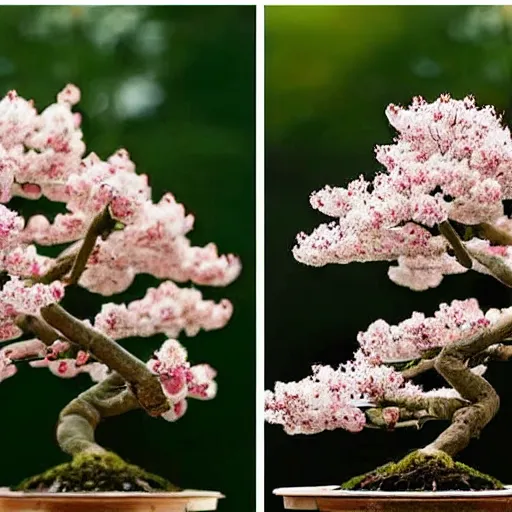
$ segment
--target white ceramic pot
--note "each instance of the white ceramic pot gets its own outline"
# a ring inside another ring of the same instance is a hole
[[[288,510],[317,510],[323,512],[512,512],[512,485],[502,490],[488,491],[387,492],[381,491],[349,491],[341,490],[339,486],[326,486],[322,487],[304,487],[275,489],[274,494],[283,497],[284,508]]]

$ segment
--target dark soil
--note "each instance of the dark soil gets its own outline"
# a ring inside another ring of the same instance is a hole
[[[496,479],[461,463],[453,461],[451,457],[445,454],[435,455],[427,455],[420,452],[414,452],[397,463],[389,463],[366,474],[358,476],[343,484],[342,488],[354,490],[397,491],[436,491],[459,490],[491,490],[502,489],[503,485]]]

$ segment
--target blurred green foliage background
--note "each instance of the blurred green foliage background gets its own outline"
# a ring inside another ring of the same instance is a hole
[[[254,84],[255,80],[255,7],[37,6],[14,7],[2,6],[0,10],[0,94],[14,88],[25,98],[33,98],[40,109],[53,101],[58,91],[70,81],[82,89],[82,100],[78,107],[83,116],[83,129],[88,149],[105,158],[121,146],[128,149],[140,172],[149,174],[155,199],[170,190],[196,217],[196,227],[190,236],[195,245],[217,242],[220,252],[233,252],[241,256],[244,268],[240,278],[226,289],[202,289],[207,299],[230,298],[236,310],[230,324],[223,330],[202,334],[190,339],[182,339],[193,362],[208,362],[218,370],[219,396],[210,402],[191,401],[186,417],[173,424],[136,412],[110,420],[98,429],[98,440],[130,461],[188,488],[220,490],[229,497],[219,506],[222,511],[253,510],[255,498],[255,174]],[[9,485],[67,459],[54,442],[54,431],[58,413],[72,398],[91,384],[87,376],[63,382],[46,371],[21,368],[20,374],[0,385],[2,455],[0,469],[0,485]],[[93,318],[105,299],[79,291],[67,294],[65,305],[80,318]],[[126,340],[125,346],[146,360],[160,344],[163,338]],[[140,275],[130,290],[113,299],[119,302],[142,297],[147,287],[156,285],[156,280]],[[26,214],[52,209],[43,203],[11,202]]]
[[[396,286],[387,278],[387,263],[357,264],[312,268],[297,263],[290,252],[297,232],[308,231],[329,219],[309,207],[309,194],[327,184],[343,186],[361,174],[371,177],[379,168],[372,151],[376,144],[390,144],[394,135],[383,112],[389,103],[406,104],[417,94],[431,101],[446,91],[459,98],[472,93],[480,104],[494,104],[510,123],[512,103],[512,11],[510,7],[422,6],[274,6],[265,8],[266,135],[265,214],[266,224],[265,387],[272,388],[275,381],[299,380],[309,374],[312,363],[337,365],[351,357],[357,346],[356,335],[379,317],[395,324],[419,310],[431,315],[440,303],[476,296],[483,308],[510,306],[510,293],[488,277],[474,273],[446,278],[439,288],[420,293]],[[278,426],[265,426],[266,478],[266,512],[282,510],[282,501],[271,494],[273,487],[338,484],[352,476],[370,470],[432,440],[444,426],[428,423],[421,431],[393,432],[367,431],[354,435],[344,431],[326,432],[313,436],[287,436]],[[485,429],[480,439],[463,452],[462,460],[509,483],[512,479],[509,456],[502,457],[502,443],[496,440],[508,437],[512,400],[508,365],[496,365],[486,374],[503,398],[499,416]],[[441,379],[430,376],[423,382],[429,386],[443,386]]]

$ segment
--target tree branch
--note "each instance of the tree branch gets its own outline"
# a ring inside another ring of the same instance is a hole
[[[365,411],[365,415],[367,420],[366,426],[369,428],[377,428],[389,430],[412,427],[420,429],[425,422],[433,420],[451,420],[455,412],[463,407],[467,406],[467,402],[461,399],[444,397],[420,397],[386,397],[381,407],[370,408]],[[398,417],[394,417],[395,422],[390,422],[390,418],[398,412]]]
[[[402,410],[411,411],[424,411],[431,417],[444,420],[452,419],[456,411],[468,405],[467,401],[458,398],[442,397],[428,397],[421,396],[410,397],[390,396],[385,398],[384,402],[386,406],[393,405],[397,406]]]
[[[470,369],[481,364],[486,364],[490,361],[506,361],[512,358],[512,346],[499,343],[491,346],[470,359],[467,365]],[[435,358],[430,359],[423,359],[413,366],[401,371],[402,375],[406,380],[410,380],[430,370],[435,368]]]
[[[488,269],[490,274],[502,283],[509,287],[512,287],[512,270],[504,261],[501,257],[493,255],[483,251],[467,248],[470,254],[482,265]]]
[[[499,228],[489,223],[481,223],[470,227],[475,231],[475,232],[478,237],[487,240],[495,245],[504,246],[508,246],[512,245],[512,235],[506,231]]]
[[[437,357],[435,363],[435,368],[445,379],[470,405],[461,408],[454,413],[451,425],[432,443],[423,450],[429,452],[441,450],[452,456],[467,446],[472,438],[478,437],[481,431],[495,415],[499,408],[499,397],[494,389],[484,378],[473,373],[466,365],[466,361],[512,334],[512,314],[508,314],[488,328],[467,339],[460,340],[447,345]]]
[[[472,260],[466,248],[457,233],[451,225],[448,220],[441,222],[438,226],[439,232],[443,235],[450,244],[455,254],[457,261],[463,266],[468,269],[472,269]]]
[[[79,250],[72,267],[70,276],[67,280],[68,284],[76,284],[79,280],[87,264],[87,262],[96,244],[98,235],[105,239],[115,226],[116,222],[111,216],[108,207],[108,205],[103,211],[94,218],[90,225]]]
[[[506,361],[512,358],[512,346],[508,345],[501,344],[497,344],[488,348],[485,353],[491,360],[502,361]]]
[[[16,324],[24,333],[30,333],[34,335],[47,346],[51,346],[55,341],[60,340],[66,341],[65,337],[58,332],[41,318],[30,315],[21,315],[16,318]]]
[[[53,304],[41,309],[41,315],[50,325],[62,333],[70,340],[90,352],[93,357],[110,367],[113,371],[118,372],[128,384],[144,409],[152,416],[158,416],[167,411],[170,407],[157,376],[151,373],[144,363],[110,338],[69,314],[59,304]]]
[[[434,368],[435,359],[422,359],[415,365],[411,367],[406,369],[401,372],[404,379],[409,380],[418,376]]]
[[[58,258],[57,259],[52,267],[44,274],[34,281],[44,284],[49,284],[54,281],[59,280],[68,273],[71,269],[75,260],[77,252],[75,250],[74,252],[64,255]]]

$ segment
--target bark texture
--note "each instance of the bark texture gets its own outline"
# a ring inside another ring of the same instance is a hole
[[[67,338],[89,352],[97,359],[119,374],[127,383],[130,389],[137,398],[143,408],[152,416],[159,416],[168,410],[170,406],[157,377],[151,373],[144,363],[106,335],[88,326],[68,313],[59,304],[53,304],[41,309],[41,314],[44,320]]]
[[[57,438],[59,445],[63,451],[71,455],[75,455],[82,452],[93,453],[106,453],[103,448],[95,442],[95,430],[100,421],[105,418],[122,414],[140,407],[138,400],[128,388],[123,378],[115,372],[106,379],[87,390],[69,403],[62,411],[60,415],[57,430]]]
[[[481,223],[476,225],[472,226],[478,237],[488,240],[491,244],[496,245],[505,246],[512,245],[512,236],[507,232],[489,223]]]
[[[468,445],[471,439],[479,436],[482,429],[488,424],[498,411],[500,402],[499,397],[493,387],[482,377],[472,372],[466,362],[481,352],[498,343],[512,334],[512,315],[509,314],[492,326],[473,336],[468,339],[464,339],[445,346],[435,360],[435,368],[455,390],[459,392],[460,396],[470,404],[454,412],[451,425],[432,443],[423,450],[432,453],[442,451],[452,456],[456,454]]]
[[[443,235],[450,244],[454,252],[456,258],[459,263],[466,268],[471,270],[473,262],[470,255],[469,255],[467,250],[457,233],[449,222],[450,221],[444,221],[438,225],[439,232]]]
[[[473,249],[468,249],[471,256],[488,270],[490,274],[503,284],[504,284],[508,287],[512,287],[512,269],[504,262],[503,258],[488,253],[484,251]]]

